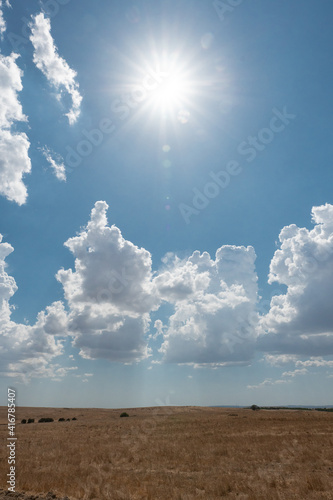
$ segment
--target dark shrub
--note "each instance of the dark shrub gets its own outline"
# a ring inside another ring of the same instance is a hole
[[[65,420],[65,418],[62,418],[62,417],[57,420],[60,422],[66,421]]]
[[[34,423],[35,420],[33,418],[29,418],[27,422],[29,424],[30,423]]]
[[[40,418],[38,422],[40,423],[49,422],[54,422],[54,419],[52,418],[47,417],[43,417],[41,418]]]
[[[21,422],[22,424],[26,424],[27,420],[26,422],[26,419],[22,419]]]
[[[124,412],[120,414],[120,417],[129,417],[128,413]]]
[[[66,421],[70,421],[70,418],[67,418]]]
[[[72,420],[77,420],[77,418],[75,417],[73,417]]]
[[[254,404],[255,405],[253,405],[250,407],[253,411],[260,410],[260,407]]]

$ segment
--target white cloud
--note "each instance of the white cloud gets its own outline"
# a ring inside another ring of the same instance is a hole
[[[64,89],[69,94],[72,100],[72,106],[70,110],[66,115],[71,125],[76,122],[80,114],[80,109],[82,98],[79,91],[79,87],[75,79],[77,74],[59,54],[51,34],[51,27],[50,20],[46,18],[42,12],[34,17],[30,26],[32,32],[30,39],[34,47],[34,53],[33,60],[36,65],[42,72],[58,92],[59,100]]]
[[[4,338],[5,351],[13,353],[13,360],[9,356],[6,371],[18,375],[22,368],[22,373],[37,376],[51,374],[55,377],[59,377],[59,370],[51,368],[51,359],[62,352],[62,338],[69,334],[73,339],[73,345],[82,357],[89,359],[101,358],[126,363],[137,362],[150,356],[149,339],[150,313],[157,310],[163,301],[174,305],[174,312],[167,326],[158,319],[153,323],[157,333],[152,337],[163,336],[161,351],[166,362],[189,363],[200,366],[210,363],[213,368],[224,365],[247,363],[253,354],[257,316],[255,309],[257,298],[257,278],[254,267],[255,253],[251,247],[221,247],[216,254],[216,260],[212,260],[208,254],[196,252],[184,262],[175,257],[167,262],[164,268],[154,276],[152,272],[152,260],[149,252],[124,239],[117,226],[109,226],[106,215],[108,205],[100,200],[94,205],[88,225],[76,236],[68,240],[65,244],[75,257],[75,269],[59,270],[56,277],[63,287],[68,307],[66,312],[61,302],[56,302],[38,314],[36,323],[32,326],[18,325],[10,320],[9,300],[16,291],[16,282],[3,271],[2,309],[3,323],[2,332],[11,339],[7,346]],[[12,249],[9,245],[3,243],[1,248],[4,258]],[[36,352],[35,358],[30,354]]]
[[[51,150],[46,146],[44,146],[41,150],[43,154],[47,161],[51,166],[57,179],[61,181],[66,181],[66,174],[64,162],[63,158],[57,153]]]
[[[333,360],[325,360],[321,357],[312,357],[309,359],[304,361],[300,360],[296,362],[296,366],[311,367],[326,367],[333,368]]]
[[[129,241],[125,240],[117,226],[108,226],[106,214],[108,207],[104,201],[96,202],[87,227],[77,236],[69,239],[65,244],[75,256],[75,271],[62,269],[57,274],[57,279],[63,284],[65,296],[70,308],[69,319],[69,329],[75,338],[74,345],[79,349],[82,356],[88,358],[104,358],[115,361],[131,362],[146,358],[150,354],[145,337],[150,325],[150,312],[158,308],[159,302],[152,283],[151,255],[147,250],[139,248]]]
[[[16,133],[11,130],[13,125],[17,122],[23,122],[27,121],[27,117],[23,114],[22,107],[16,94],[22,90],[22,83],[21,81],[22,73],[16,62],[17,56],[16,54],[6,57],[0,54],[0,194],[4,196],[11,201],[14,201],[20,205],[25,204],[27,197],[27,189],[23,182],[23,175],[31,172],[31,163],[28,153],[30,145],[29,141],[25,133]]]
[[[7,275],[5,259],[13,250],[12,246],[7,243],[2,243],[2,235],[0,235],[0,354],[0,374],[11,377],[15,377],[24,380],[28,378],[44,376],[58,378],[66,373],[59,365],[55,365],[51,362],[54,357],[62,354],[62,341],[55,337],[66,335],[66,315],[62,304],[57,302],[48,307],[38,315],[36,323],[32,326],[16,323],[11,320],[11,313],[10,300],[18,289],[13,277]]]
[[[30,145],[28,138],[25,133],[13,134],[6,130],[0,130],[0,194],[4,195],[8,200],[13,201],[20,205],[25,203],[28,195],[26,186],[24,184],[22,179],[24,174],[31,172],[31,162],[28,153]]]
[[[155,334],[151,334],[149,338],[155,340],[161,335],[163,335],[163,332],[165,328],[162,321],[158,319],[154,323],[154,327],[156,331]]]
[[[290,383],[290,380],[284,380],[280,379],[273,381],[275,380],[269,379],[267,379],[257,385],[248,385],[247,388],[250,389],[259,389],[266,386],[280,385],[283,384]]]
[[[281,248],[276,251],[270,265],[269,283],[277,282],[287,286],[287,293],[272,298],[270,310],[261,320],[261,331],[262,335],[258,342],[259,349],[268,352],[317,356],[333,354],[333,310],[332,306],[333,288],[333,205],[326,204],[312,209],[312,220],[315,225],[312,230],[291,225],[283,228],[279,236]]]
[[[297,369],[292,371],[284,372],[283,372],[282,376],[285,377],[290,377],[294,378],[296,376],[300,375],[304,375],[308,373],[308,370],[305,368],[301,368],[303,369]]]
[[[3,34],[6,30],[6,24],[3,15],[3,5],[2,0],[0,0],[0,38],[1,38]],[[10,4],[8,0],[6,0],[5,3],[6,6],[9,7],[10,7]]]
[[[2,1],[0,0],[0,35],[1,37],[6,30],[6,24],[3,16],[2,5]]]
[[[89,222],[76,236],[67,240],[65,245],[75,257],[75,269],[59,270],[56,277],[63,287],[68,307],[66,311],[62,302],[55,302],[39,313],[33,326],[17,324],[11,320],[10,301],[17,289],[15,280],[5,272],[5,259],[13,249],[9,244],[0,242],[0,311],[1,352],[5,373],[25,376],[51,376],[58,379],[62,372],[51,360],[62,352],[62,338],[70,335],[81,356],[88,359],[100,358],[126,363],[138,362],[151,356],[152,350],[147,344],[161,335],[160,360],[153,359],[152,364],[164,362],[190,364],[195,368],[250,364],[257,346],[266,351],[264,360],[272,366],[295,365],[295,371],[284,371],[282,380],[267,379],[253,388],[286,383],[297,375],[305,374],[310,366],[332,367],[332,363],[312,355],[310,359],[301,362],[302,350],[312,350],[313,340],[327,335],[320,325],[315,331],[309,329],[304,319],[310,306],[310,293],[319,295],[321,284],[327,293],[332,283],[325,283],[332,278],[331,242],[332,238],[331,209],[328,205],[313,210],[316,227],[311,231],[291,226],[283,230],[280,236],[282,245],[273,258],[269,277],[286,285],[288,289],[281,302],[281,296],[274,296],[270,313],[260,319],[257,312],[258,290],[254,249],[250,247],[221,246],[213,260],[208,253],[195,252],[183,261],[173,254],[167,255],[160,270],[153,273],[151,254],[124,238],[116,226],[107,224],[107,203],[98,200],[93,208]],[[152,311],[157,311],[161,304],[173,311],[165,325],[159,318],[154,322],[155,334],[148,335]],[[329,324],[330,296],[321,295],[318,324]],[[314,273],[304,264],[310,262],[309,255],[315,257]],[[275,310],[279,304],[283,312]]]
[[[283,355],[285,354],[279,355],[271,355],[267,354],[265,355],[264,356],[264,360],[269,364],[273,366],[281,366],[296,362],[298,358],[294,355]]]
[[[230,363],[241,363],[249,361],[253,355],[254,342],[256,337],[255,329],[258,317],[255,311],[257,299],[257,278],[254,265],[255,253],[252,247],[222,246],[216,253],[216,259],[212,260],[207,252],[201,254],[197,251],[186,260],[182,261],[176,257],[172,263],[168,258],[168,267],[157,276],[154,281],[162,299],[174,304],[175,312],[170,318],[168,327],[164,333],[164,340],[160,350],[164,361],[169,362],[199,364],[209,364],[219,366]]]
[[[152,310],[158,303],[152,289],[152,260],[149,252],[124,239],[119,229],[115,226],[108,226],[106,214],[108,206],[104,201],[95,202],[89,222],[79,235],[69,239],[64,245],[75,255],[75,273],[71,270],[60,270],[57,275],[58,280],[63,284],[66,298],[71,308],[82,308],[93,305],[100,309],[105,309],[115,314],[129,314],[133,317],[137,317]]]
[[[17,121],[27,121],[27,117],[23,114],[22,107],[18,99],[17,94],[19,92],[23,89],[22,82],[22,70],[16,65],[16,60],[19,56],[16,54],[12,54],[9,56],[4,56],[0,54],[0,129],[8,129]]]
[[[124,239],[117,226],[109,226],[106,215],[108,207],[105,202],[98,201],[92,211],[90,220],[80,234],[68,240],[65,244],[75,256],[75,269],[61,270],[57,273],[57,279],[62,283],[69,308],[68,327],[74,338],[74,346],[80,350],[80,355],[86,358],[105,358],[112,361],[131,362],[146,358],[152,354],[147,342],[162,334],[163,341],[160,351],[165,362],[211,364],[215,367],[228,364],[245,363],[252,358],[256,334],[255,329],[258,317],[255,311],[257,296],[257,278],[254,267],[255,253],[252,247],[222,247],[217,252],[215,261],[208,254],[196,252],[189,258],[183,261],[171,255],[164,261],[165,267],[154,276],[152,272],[152,260],[149,252]],[[148,337],[151,312],[158,309],[162,301],[174,305],[174,312],[167,326],[158,319],[153,323],[157,333]]]

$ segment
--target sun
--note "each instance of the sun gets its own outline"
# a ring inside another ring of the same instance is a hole
[[[186,80],[186,75],[182,73],[180,69],[176,68],[172,68],[165,71],[160,71],[160,80],[157,85],[149,97],[150,104],[157,110],[164,112],[172,112],[177,111],[184,106],[190,90],[190,83]]]
[[[143,48],[134,48],[131,58],[123,56],[124,72],[118,73],[117,78],[118,82],[113,89],[114,98],[111,108],[122,120],[126,120],[126,128],[141,123],[142,132],[153,126],[163,127],[163,131],[171,126],[177,127],[188,124],[199,127],[200,116],[206,111],[203,103],[211,87],[207,83],[206,61],[198,55],[198,51],[191,48],[187,50],[183,47],[169,47],[167,42],[162,43],[158,46],[152,38]]]
[[[172,52],[165,51],[159,52],[150,53],[150,62],[147,57],[142,69],[145,73],[143,80],[147,91],[147,97],[144,103],[144,109],[149,112],[152,116],[166,118],[174,118],[178,116],[178,113],[183,112],[189,108],[192,102],[194,96],[195,86],[193,78],[193,67],[189,58],[185,53],[176,50]]]

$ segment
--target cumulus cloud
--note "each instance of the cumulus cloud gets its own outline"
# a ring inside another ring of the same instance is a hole
[[[14,201],[20,205],[25,204],[27,197],[27,189],[23,182],[23,176],[31,171],[31,162],[28,153],[30,145],[29,141],[25,133],[16,133],[12,131],[13,125],[17,122],[23,122],[28,120],[23,113],[22,108],[17,95],[22,89],[22,81],[21,83],[22,72],[16,63],[17,55],[13,54],[6,57],[0,54],[0,194],[4,196],[11,201]]]
[[[44,148],[41,148],[42,153],[53,170],[54,173],[57,179],[61,181],[66,181],[66,174],[64,162],[63,158],[57,153],[56,153],[50,149],[46,146],[42,147]]]
[[[66,369],[61,368],[59,364],[51,364],[54,357],[62,354],[62,341],[56,337],[66,335],[66,314],[62,303],[56,302],[38,315],[35,325],[31,326],[17,323],[11,320],[11,313],[10,300],[17,290],[16,282],[6,271],[5,259],[14,250],[10,244],[2,242],[2,235],[0,235],[0,355],[0,375],[18,378],[22,380],[32,377],[46,376],[54,378],[58,378],[66,373]]]
[[[256,256],[252,247],[222,246],[216,253],[214,261],[207,252],[194,252],[192,256],[182,261],[177,258],[155,278],[155,285],[162,299],[174,305],[174,314],[170,317],[168,326],[164,334],[164,340],[160,349],[165,362],[187,363],[203,365],[208,364],[218,365],[239,362],[248,362],[252,357],[256,335],[255,330],[258,317],[256,312],[257,294],[257,277],[254,265]]]
[[[110,360],[128,362],[136,361],[148,357],[149,351],[145,337],[150,325],[150,312],[158,308],[159,300],[154,292],[152,277],[152,265],[151,256],[149,252],[124,239],[119,229],[115,226],[109,226],[106,215],[108,205],[104,202],[98,201],[92,211],[90,221],[78,236],[69,239],[65,244],[75,257],[75,271],[62,269],[57,274],[57,278],[63,285],[65,296],[70,308],[69,319],[69,329],[75,338],[74,345],[79,349],[82,356],[88,358],[106,358]]]
[[[66,115],[71,125],[76,122],[80,114],[80,109],[82,98],[79,91],[79,86],[75,79],[77,74],[59,54],[51,34],[51,27],[50,20],[46,18],[42,12],[34,17],[30,26],[32,32],[30,39],[34,47],[34,54],[33,59],[36,66],[46,77],[50,83],[58,92],[59,100],[64,90],[71,98],[72,102],[72,106],[70,110]]]
[[[287,293],[272,298],[269,312],[261,320],[261,336],[258,342],[258,347],[267,352],[318,356],[333,354],[333,310],[332,306],[333,288],[333,205],[326,204],[312,209],[313,229],[299,228],[294,224],[283,228],[279,237],[281,246],[275,253],[270,266],[269,283],[275,282],[287,286]]]
[[[65,245],[75,257],[75,273],[71,270],[60,270],[57,276],[58,280],[63,284],[66,298],[71,308],[92,304],[101,307],[107,306],[108,311],[117,314],[130,314],[134,316],[139,316],[152,310],[157,302],[152,290],[152,263],[151,254],[146,250],[138,247],[131,242],[124,239],[119,229],[115,225],[109,226],[106,214],[108,206],[104,201],[98,201],[91,212],[91,217],[85,229],[78,235],[66,241]]]

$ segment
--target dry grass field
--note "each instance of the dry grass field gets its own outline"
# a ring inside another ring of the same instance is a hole
[[[41,408],[17,408],[17,478],[16,491],[47,494],[50,490],[60,497],[67,495],[70,499],[97,500],[109,499],[120,500],[185,500],[189,499],[288,500],[296,499],[325,500],[333,499],[333,413],[311,411],[259,410],[187,407],[127,408],[129,418],[120,418],[121,410]],[[0,488],[6,489],[7,459],[6,439],[8,435],[6,410],[3,406],[0,410],[1,464]],[[52,417],[55,421],[51,423],[36,423],[42,417]],[[22,418],[35,418],[35,423],[20,424]],[[78,419],[58,423],[60,417]]]

